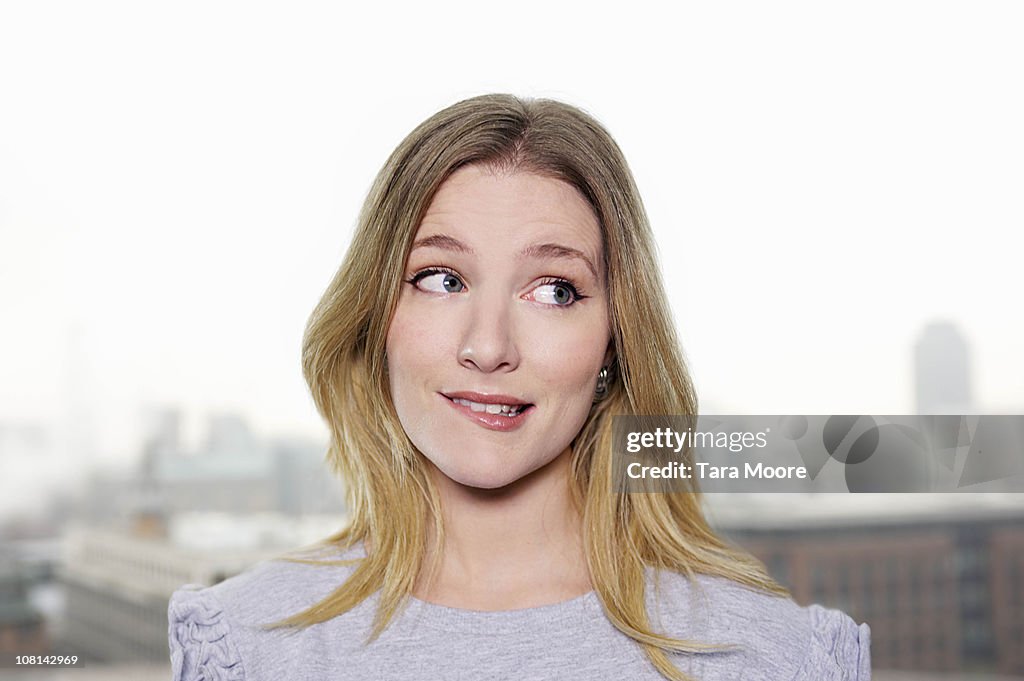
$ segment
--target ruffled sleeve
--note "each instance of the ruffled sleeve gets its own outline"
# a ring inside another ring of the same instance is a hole
[[[801,670],[796,676],[795,680],[838,681],[869,681],[871,677],[870,629],[867,624],[857,625],[846,613],[814,604],[808,607],[812,634],[807,657]]]
[[[201,591],[202,585],[188,584],[175,591],[170,600],[168,608],[168,632],[173,681],[244,681],[245,677],[240,654],[231,634],[231,630],[222,608],[212,596]]]

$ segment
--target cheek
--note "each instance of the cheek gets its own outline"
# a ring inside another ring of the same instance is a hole
[[[442,366],[441,362],[442,356],[446,351],[444,335],[439,334],[436,315],[432,315],[403,300],[399,305],[393,318],[388,333],[386,342],[387,364],[393,394],[396,404],[403,397],[402,392],[409,387],[425,381]]]
[[[430,360],[424,353],[429,344],[417,343],[415,339],[423,337],[421,323],[414,315],[410,315],[407,307],[400,304],[391,322],[386,341],[387,372],[392,401],[402,427],[412,438],[423,429],[422,416],[424,412],[418,382],[423,379],[425,369],[430,366]]]
[[[408,305],[399,305],[391,321],[391,326],[388,330],[386,346],[388,374],[391,382],[391,389],[396,402],[400,399],[403,386],[409,383],[411,377],[418,375],[418,368],[424,364],[423,345],[417,345],[415,338],[423,338],[422,322],[408,309]]]
[[[538,375],[553,394],[571,394],[584,393],[588,401],[609,340],[603,317],[592,322],[569,325],[550,325],[543,337],[535,343],[534,357]]]

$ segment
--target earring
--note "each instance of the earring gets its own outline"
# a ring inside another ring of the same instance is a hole
[[[595,400],[600,400],[606,396],[608,389],[608,367],[606,366],[599,371],[598,378],[595,390]]]

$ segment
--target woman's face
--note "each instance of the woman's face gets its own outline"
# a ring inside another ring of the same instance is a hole
[[[386,344],[391,393],[401,424],[415,446],[448,478],[463,485],[491,489],[503,487],[548,464],[566,450],[585,422],[591,407],[599,371],[611,354],[601,230],[591,207],[574,188],[562,182],[528,173],[500,174],[474,165],[456,171],[439,189],[417,231],[405,271],[399,302],[390,326]]]

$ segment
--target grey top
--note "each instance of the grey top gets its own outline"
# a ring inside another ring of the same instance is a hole
[[[479,679],[623,681],[664,681],[637,644],[610,624],[594,591],[561,603],[510,611],[474,611],[441,606],[410,597],[410,602],[375,642],[365,646],[377,601],[376,594],[347,613],[298,632],[257,630],[256,625],[292,615],[319,600],[341,584],[353,568],[342,566],[312,566],[273,560],[260,563],[212,587],[188,584],[174,592],[168,609],[170,654],[174,681],[280,681],[313,679],[406,681]],[[683,575],[660,570],[656,592],[654,570],[648,569],[647,606],[653,627],[669,636],[709,643],[739,643],[742,651],[668,655],[678,668],[703,681],[733,680],[810,681],[869,680],[870,676],[870,629],[840,611],[815,605],[800,607],[791,600],[758,592],[721,577],[698,576],[696,589]],[[348,550],[341,558],[365,557],[361,546]]]

